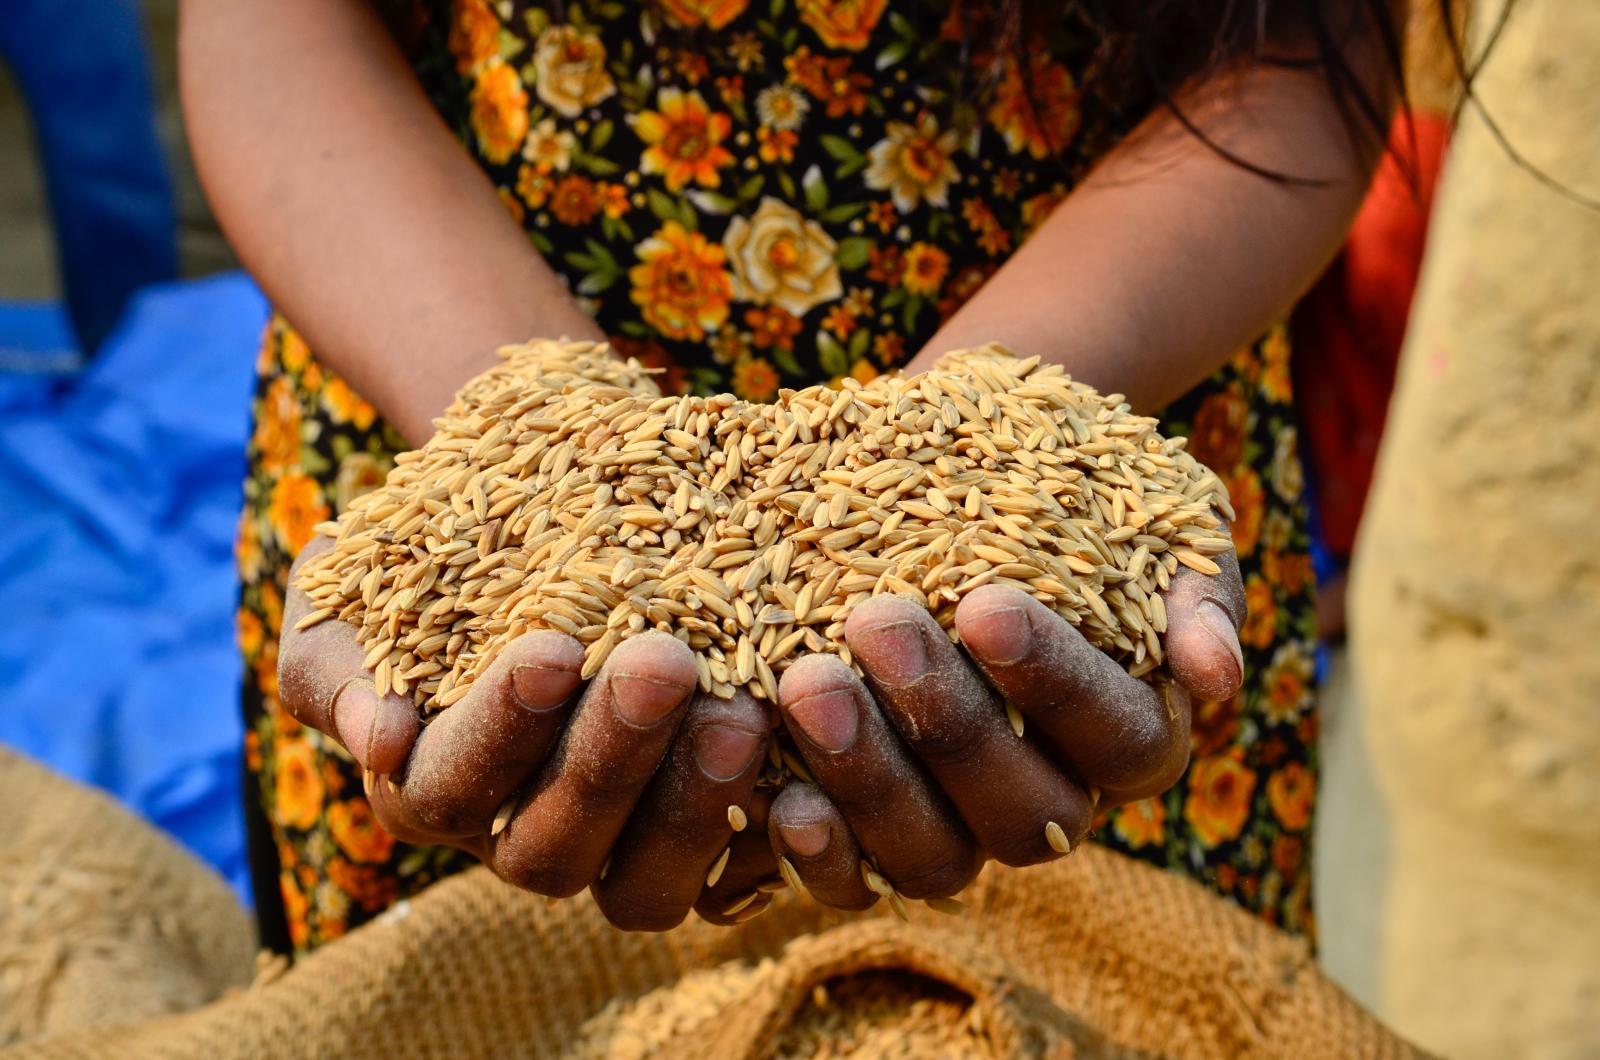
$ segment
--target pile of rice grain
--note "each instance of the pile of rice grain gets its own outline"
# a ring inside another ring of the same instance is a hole
[[[601,344],[544,342],[502,349],[502,363],[467,384],[422,449],[401,454],[383,487],[357,499],[337,521],[319,526],[337,545],[303,565],[297,581],[315,605],[301,628],[334,617],[358,626],[380,693],[394,689],[431,711],[456,703],[509,640],[530,629],[560,629],[586,645],[585,676],[592,676],[620,641],[648,629],[667,631],[695,649],[701,689],[726,698],[742,685],[758,698],[775,699],[778,673],[801,652],[831,652],[851,661],[841,633],[851,607],[877,593],[896,593],[925,604],[951,634],[961,596],[985,584],[1017,586],[1052,608],[1138,677],[1158,670],[1166,618],[1160,594],[1180,564],[1215,574],[1214,556],[1232,547],[1215,510],[1231,515],[1222,482],[1146,418],[1034,358],[1019,360],[998,345],[948,354],[931,373],[782,392],[774,405],[755,404],[732,397],[662,397],[640,364],[615,358]]]

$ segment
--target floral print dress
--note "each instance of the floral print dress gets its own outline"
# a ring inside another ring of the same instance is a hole
[[[1097,42],[1066,21],[1030,38],[1034,51],[985,78],[965,50],[970,28],[961,0],[571,0],[545,5],[513,0],[436,0],[426,5],[416,73],[530,240],[624,353],[665,369],[665,386],[768,400],[783,386],[872,377],[905,361],[1013,252],[1142,109],[1080,98],[1078,86]],[[1276,327],[1163,414],[1170,432],[1190,435],[1192,451],[1226,477],[1238,516],[1233,530],[1247,586],[1246,688],[1230,702],[1196,704],[1193,765],[1169,794],[1112,812],[1095,830],[1098,841],[1196,879],[1286,929],[1310,933],[1308,841],[1314,788],[1313,600],[1285,333]],[[379,482],[403,444],[363,399],[319,363],[287,322],[275,318],[261,348],[246,503],[238,542],[248,766],[260,810],[254,825],[258,900],[268,941],[300,951],[334,938],[470,860],[452,849],[408,847],[377,826],[354,766],[326,740],[287,717],[276,696],[276,655],[288,565],[318,523]]]

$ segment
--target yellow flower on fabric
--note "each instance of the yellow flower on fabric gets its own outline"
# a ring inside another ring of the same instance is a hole
[[[1132,850],[1160,843],[1164,839],[1166,811],[1163,802],[1158,798],[1151,798],[1123,806],[1111,816],[1111,825],[1114,832]]]
[[[922,296],[932,296],[940,289],[948,269],[949,257],[942,249],[924,242],[917,242],[908,248],[904,256],[904,270],[901,277],[902,284],[909,293]]]
[[[311,361],[310,349],[298,332],[286,326],[281,332],[281,345],[280,360],[285,370],[293,374],[301,373]]]
[[[810,108],[810,101],[799,90],[787,84],[776,84],[763,89],[756,97],[756,112],[762,124],[776,130],[792,131],[799,128]]]
[[[1266,687],[1265,713],[1269,720],[1278,723],[1295,723],[1311,704],[1315,669],[1313,657],[1297,642],[1289,641],[1279,647],[1263,675]]]
[[[236,640],[242,654],[247,662],[253,661],[260,651],[264,637],[264,630],[261,620],[251,611],[241,608],[237,611],[236,622]]]
[[[900,213],[911,213],[921,201],[940,208],[948,204],[948,187],[959,175],[952,157],[960,141],[955,130],[940,130],[934,116],[924,113],[914,125],[903,122],[889,122],[886,127],[887,137],[869,150],[869,164],[863,176],[868,188],[888,191]]]
[[[530,164],[524,164],[519,169],[516,189],[517,193],[530,208],[539,209],[545,205],[555,184],[555,179],[550,171],[538,168]]]
[[[726,253],[722,247],[707,240],[701,233],[690,231],[673,220],[635,248],[640,262],[629,270],[632,300],[640,307],[645,321],[669,339],[701,341],[709,331],[715,331],[728,317],[733,281],[725,267]]]
[[[300,404],[289,379],[281,376],[270,382],[255,407],[255,421],[251,442],[259,465],[265,472],[278,473],[297,467],[300,459],[302,419]]]
[[[799,318],[816,305],[839,298],[844,293],[835,259],[836,243],[818,223],[803,218],[791,205],[768,195],[750,217],[735,216],[728,225],[723,244],[734,271],[737,298],[760,305],[777,305]]]
[[[798,135],[791,131],[769,129],[761,126],[758,130],[758,156],[767,163],[792,162],[794,157],[794,149],[798,142]]]
[[[1255,552],[1259,539],[1263,520],[1265,501],[1264,492],[1258,474],[1249,466],[1241,466],[1234,475],[1222,475],[1235,515],[1229,528],[1237,555],[1246,558]]]
[[[264,557],[261,544],[260,519],[251,507],[247,507],[240,521],[239,528],[235,541],[235,552],[236,564],[241,579],[248,584],[253,583],[259,579],[264,565]]]
[[[282,476],[273,487],[268,513],[277,541],[291,554],[297,554],[313,535],[315,526],[329,517],[329,509],[324,500],[322,489],[315,479],[303,474],[294,473]]]
[[[456,59],[458,73],[467,74],[479,65],[497,57],[500,24],[486,0],[456,0],[453,7],[447,46]]]
[[[780,376],[770,363],[760,357],[746,357],[734,365],[731,383],[735,395],[747,400],[757,402],[768,402],[776,395]]]
[[[686,93],[676,88],[664,88],[658,96],[658,110],[641,112],[635,119],[635,132],[648,146],[641,160],[642,172],[662,175],[668,188],[676,192],[692,181],[704,187],[716,187],[720,183],[719,168],[734,164],[733,155],[720,144],[732,132],[729,114],[712,111],[698,92]]]
[[[1302,465],[1298,455],[1297,430],[1293,426],[1278,431],[1271,468],[1270,482],[1275,493],[1283,500],[1292,504],[1298,501],[1304,486]]]
[[[1078,91],[1071,74],[1065,67],[1037,53],[1031,61],[1026,81],[1016,62],[1010,62],[987,115],[1013,153],[1025,151],[1034,158],[1041,160],[1060,153],[1078,130],[1080,119]]]
[[[505,63],[495,62],[481,68],[475,76],[471,95],[470,122],[480,149],[489,162],[498,164],[506,162],[520,147],[529,127],[528,97],[515,70]]]
[[[612,183],[602,183],[600,187],[600,202],[604,213],[614,219],[620,218],[631,209],[628,190],[625,185]]]
[[[758,34],[747,32],[735,33],[727,48],[734,59],[740,72],[747,72],[762,63],[764,48]]]
[[[303,830],[310,829],[316,822],[321,811],[325,792],[324,782],[317,765],[315,751],[305,739],[287,739],[280,736],[275,750],[274,775],[275,795],[272,805],[279,824]]]
[[[1241,641],[1245,646],[1261,649],[1269,647],[1276,637],[1277,615],[1275,596],[1272,586],[1256,574],[1250,574],[1246,581],[1246,617],[1239,635]]]
[[[1188,798],[1184,811],[1201,842],[1209,848],[1238,837],[1248,816],[1257,776],[1232,753],[1200,759],[1190,769]]]
[[[1269,778],[1267,785],[1268,801],[1274,813],[1285,828],[1292,830],[1305,830],[1310,824],[1316,784],[1315,777],[1305,766],[1298,762],[1290,762]]]
[[[572,118],[616,93],[616,86],[606,67],[606,49],[598,37],[569,25],[548,27],[538,38],[534,49],[535,91],[539,99],[561,115]]]
[[[548,171],[564,172],[569,168],[573,150],[578,142],[572,132],[557,128],[554,118],[546,118],[533,127],[524,143],[522,153],[524,159],[538,168]]]
[[[321,392],[322,403],[336,423],[348,423],[357,429],[364,431],[371,427],[378,415],[375,407],[355,393],[353,389],[339,377],[331,376]]]
[[[341,512],[347,509],[351,501],[383,485],[387,476],[387,466],[370,454],[363,452],[351,452],[340,461],[335,483],[335,502],[337,510]]]
[[[348,801],[335,803],[328,808],[327,814],[330,831],[336,843],[353,862],[380,863],[387,859],[394,845],[394,839],[379,825],[366,799],[356,798]]]
[[[1273,402],[1286,404],[1292,400],[1293,390],[1290,370],[1291,348],[1286,329],[1280,325],[1272,329],[1260,344],[1261,358],[1261,373],[1258,385],[1263,395]]]
[[[662,5],[669,19],[684,27],[706,26],[713,30],[720,30],[745,10],[749,0],[663,0]]]
[[[814,30],[826,46],[847,50],[861,50],[866,46],[887,5],[887,0],[798,0],[798,9],[803,21]]]

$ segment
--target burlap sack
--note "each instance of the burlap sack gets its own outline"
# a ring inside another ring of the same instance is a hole
[[[213,999],[228,987],[250,982],[254,944],[251,919],[222,881],[165,837],[97,793],[67,782],[0,746],[0,1046],[27,1039],[190,1010]]]
[[[1393,1036],[1318,973],[1306,948],[1191,884],[1091,846],[1054,865],[1024,871],[990,870],[968,893],[969,913],[956,919],[918,907],[907,925],[882,915],[849,916],[791,897],[740,929],[716,928],[694,921],[662,937],[611,930],[586,897],[556,904],[512,890],[479,869],[448,881],[287,970],[190,1012],[110,1029],[61,1030],[86,1018],[83,999],[103,996],[92,971],[122,975],[143,962],[150,972],[122,988],[148,987],[151,1009],[169,1009],[196,994],[172,990],[174,968],[192,971],[197,991],[221,992],[246,968],[239,917],[218,907],[219,882],[103,798],[0,755],[0,803],[11,817],[0,831],[0,857],[55,866],[5,880],[63,879],[86,863],[123,858],[126,878],[167,884],[117,889],[128,926],[161,923],[180,953],[163,953],[146,930],[101,937],[118,961],[55,977],[49,1016],[31,1026],[49,1036],[3,1051],[3,1060],[128,1057],[219,1058],[244,1057],[659,1057],[742,1058],[762,1056],[1043,1057],[1414,1057],[1422,1054]],[[40,934],[16,922],[15,906],[31,899],[11,884],[10,913],[0,924],[0,954]],[[7,985],[4,1004],[30,997]],[[95,958],[67,949],[62,964]]]

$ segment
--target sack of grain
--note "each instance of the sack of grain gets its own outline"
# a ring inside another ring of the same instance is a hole
[[[618,360],[597,344],[538,342],[502,350],[502,363],[465,386],[423,449],[400,455],[384,487],[356,500],[338,521],[318,528],[338,543],[303,566],[298,583],[314,602],[301,627],[336,618],[357,625],[381,694],[393,688],[431,712],[458,701],[509,640],[531,629],[559,629],[586,644],[585,677],[625,638],[655,628],[695,648],[703,690],[725,697],[742,685],[758,698],[775,699],[778,674],[801,650],[850,656],[841,636],[849,609],[875,593],[900,593],[925,604],[948,630],[960,597],[983,584],[1015,585],[1050,606],[1139,677],[1158,673],[1166,618],[1160,594],[1180,564],[1215,574],[1214,556],[1232,547],[1216,511],[1231,514],[1221,481],[1115,395],[1103,396],[1052,367],[993,346],[947,355],[933,372],[783,392],[772,406],[721,396],[662,397],[637,362]]]
[[[1423,1055],[1385,1029],[1319,973],[1308,948],[1191,882],[1087,844],[1074,858],[1020,871],[991,866],[965,896],[973,911],[957,919],[915,909],[909,925],[878,914],[846,914],[783,894],[763,918],[730,929],[695,921],[660,936],[611,929],[588,894],[553,906],[478,869],[450,879],[285,969],[274,963],[247,990],[229,990],[249,970],[249,928],[218,878],[103,796],[0,752],[0,788],[13,830],[0,828],[0,862],[20,877],[67,881],[49,899],[64,915],[50,924],[102,924],[92,946],[70,937],[37,966],[6,962],[41,937],[17,895],[0,891],[0,1025],[23,1028],[20,1044],[0,1035],[0,1060],[226,1059],[577,1058],[937,1057],[1414,1058]],[[96,880],[162,881],[163,885],[118,888],[118,920],[103,919],[104,895],[72,884],[86,867]],[[216,997],[192,1011],[156,1017]]]

